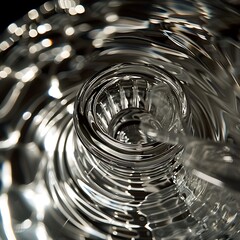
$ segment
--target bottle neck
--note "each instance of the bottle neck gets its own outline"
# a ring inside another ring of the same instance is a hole
[[[164,162],[173,157],[179,150],[179,146],[172,146],[168,144],[155,141],[141,130],[141,123],[143,119],[155,119],[156,115],[160,121],[159,123],[168,129],[172,128],[176,123],[178,113],[186,115],[186,108],[181,105],[185,103],[184,95],[181,91],[180,87],[162,71],[142,64],[120,64],[109,68],[100,73],[95,77],[84,84],[80,90],[76,99],[74,113],[74,123],[79,143],[85,147],[86,151],[90,153],[100,161],[113,166],[117,166],[125,168],[139,169],[150,168],[160,162]],[[153,87],[159,84],[168,88],[163,88],[162,96],[168,100],[167,112],[161,112],[152,104],[151,93]]]

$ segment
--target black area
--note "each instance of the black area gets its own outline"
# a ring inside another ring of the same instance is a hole
[[[0,34],[2,34],[7,27],[12,23],[23,17],[26,13],[32,9],[37,9],[44,3],[48,1],[46,0],[5,0],[0,2],[0,16],[1,14],[0,21]]]

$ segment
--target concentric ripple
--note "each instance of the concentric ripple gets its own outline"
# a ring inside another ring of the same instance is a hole
[[[240,60],[239,31],[240,17],[235,4],[223,1],[214,2],[204,1],[96,1],[60,0],[53,2],[47,2],[36,10],[32,10],[17,22],[9,26],[0,42],[0,237],[4,239],[36,240],[51,239],[85,240],[101,239],[105,240],[182,239],[240,239],[239,194],[214,186],[195,176],[183,166],[182,146],[158,142],[143,133],[140,127],[141,119],[156,116],[163,129],[181,130],[179,115],[183,121],[184,128],[196,138],[240,144],[239,85],[239,64]],[[152,88],[157,86],[160,90],[159,104],[157,108],[152,104]]]

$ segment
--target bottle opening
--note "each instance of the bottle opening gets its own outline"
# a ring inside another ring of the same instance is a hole
[[[147,65],[130,63],[126,63],[113,66],[105,70],[83,85],[78,94],[75,106],[75,126],[79,137],[85,146],[94,151],[103,151],[108,154],[112,154],[116,156],[125,158],[127,153],[129,158],[129,154],[134,155],[135,159],[141,159],[145,156],[154,156],[169,150],[172,147],[167,144],[157,142],[143,132],[141,128],[141,123],[142,119],[151,121],[157,119],[157,124],[166,129],[170,129],[175,127],[180,114],[186,114],[186,109],[184,95],[180,86],[163,71]],[[156,86],[160,87],[159,105],[152,101],[154,96],[152,90]],[[139,158],[135,155],[142,155]]]

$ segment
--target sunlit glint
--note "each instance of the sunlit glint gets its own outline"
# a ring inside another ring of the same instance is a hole
[[[58,99],[62,97],[62,93],[59,88],[59,80],[55,77],[54,76],[51,80],[51,86],[48,91],[48,93],[50,96],[55,98]]]
[[[79,1],[75,0],[58,0],[58,2],[59,6],[63,9],[68,9],[72,7],[76,7],[79,3]]]
[[[39,25],[37,28],[37,30],[39,34],[43,34],[51,30],[52,28],[50,24],[46,23],[46,24]]]
[[[81,5],[78,5],[74,7],[70,7],[69,10],[68,10],[71,15],[81,14],[85,12],[85,8]]]
[[[39,14],[37,10],[33,9],[34,10],[30,10],[28,13],[28,17],[32,20],[37,19],[39,16]]]
[[[13,70],[9,67],[6,66],[4,67],[0,70],[0,80],[2,78],[6,78],[12,71]]]
[[[110,13],[106,15],[106,21],[110,22],[114,22],[118,20],[119,18],[117,14],[114,13]]]
[[[46,11],[48,12],[53,10],[54,9],[54,5],[50,2],[46,2],[46,4],[45,2],[43,6],[45,10]]]
[[[13,23],[9,25],[8,28],[7,28],[10,33],[14,33],[18,27],[15,23]]]
[[[10,48],[10,44],[6,41],[4,41],[0,43],[0,51],[5,51],[9,46]]]
[[[37,36],[38,34],[38,33],[35,29],[31,29],[29,32],[29,36],[33,38]]]
[[[73,35],[75,31],[76,30],[72,27],[67,27],[65,30],[65,34],[69,36]]]
[[[29,47],[29,51],[32,55],[33,54],[42,50],[45,48],[50,47],[53,43],[51,39],[45,38],[47,39],[43,39],[40,43],[37,43]]]
[[[52,40],[47,38],[45,39],[43,39],[42,42],[41,42],[43,47],[50,47],[52,44]]]
[[[34,79],[39,70],[37,66],[35,65],[30,65],[30,66],[23,69],[22,70],[15,73],[15,77],[19,80],[23,81],[21,82],[26,82],[30,81]]]
[[[29,111],[25,112],[24,112],[22,117],[24,121],[25,120],[28,120],[31,116],[32,115],[31,112],[27,112]]]

